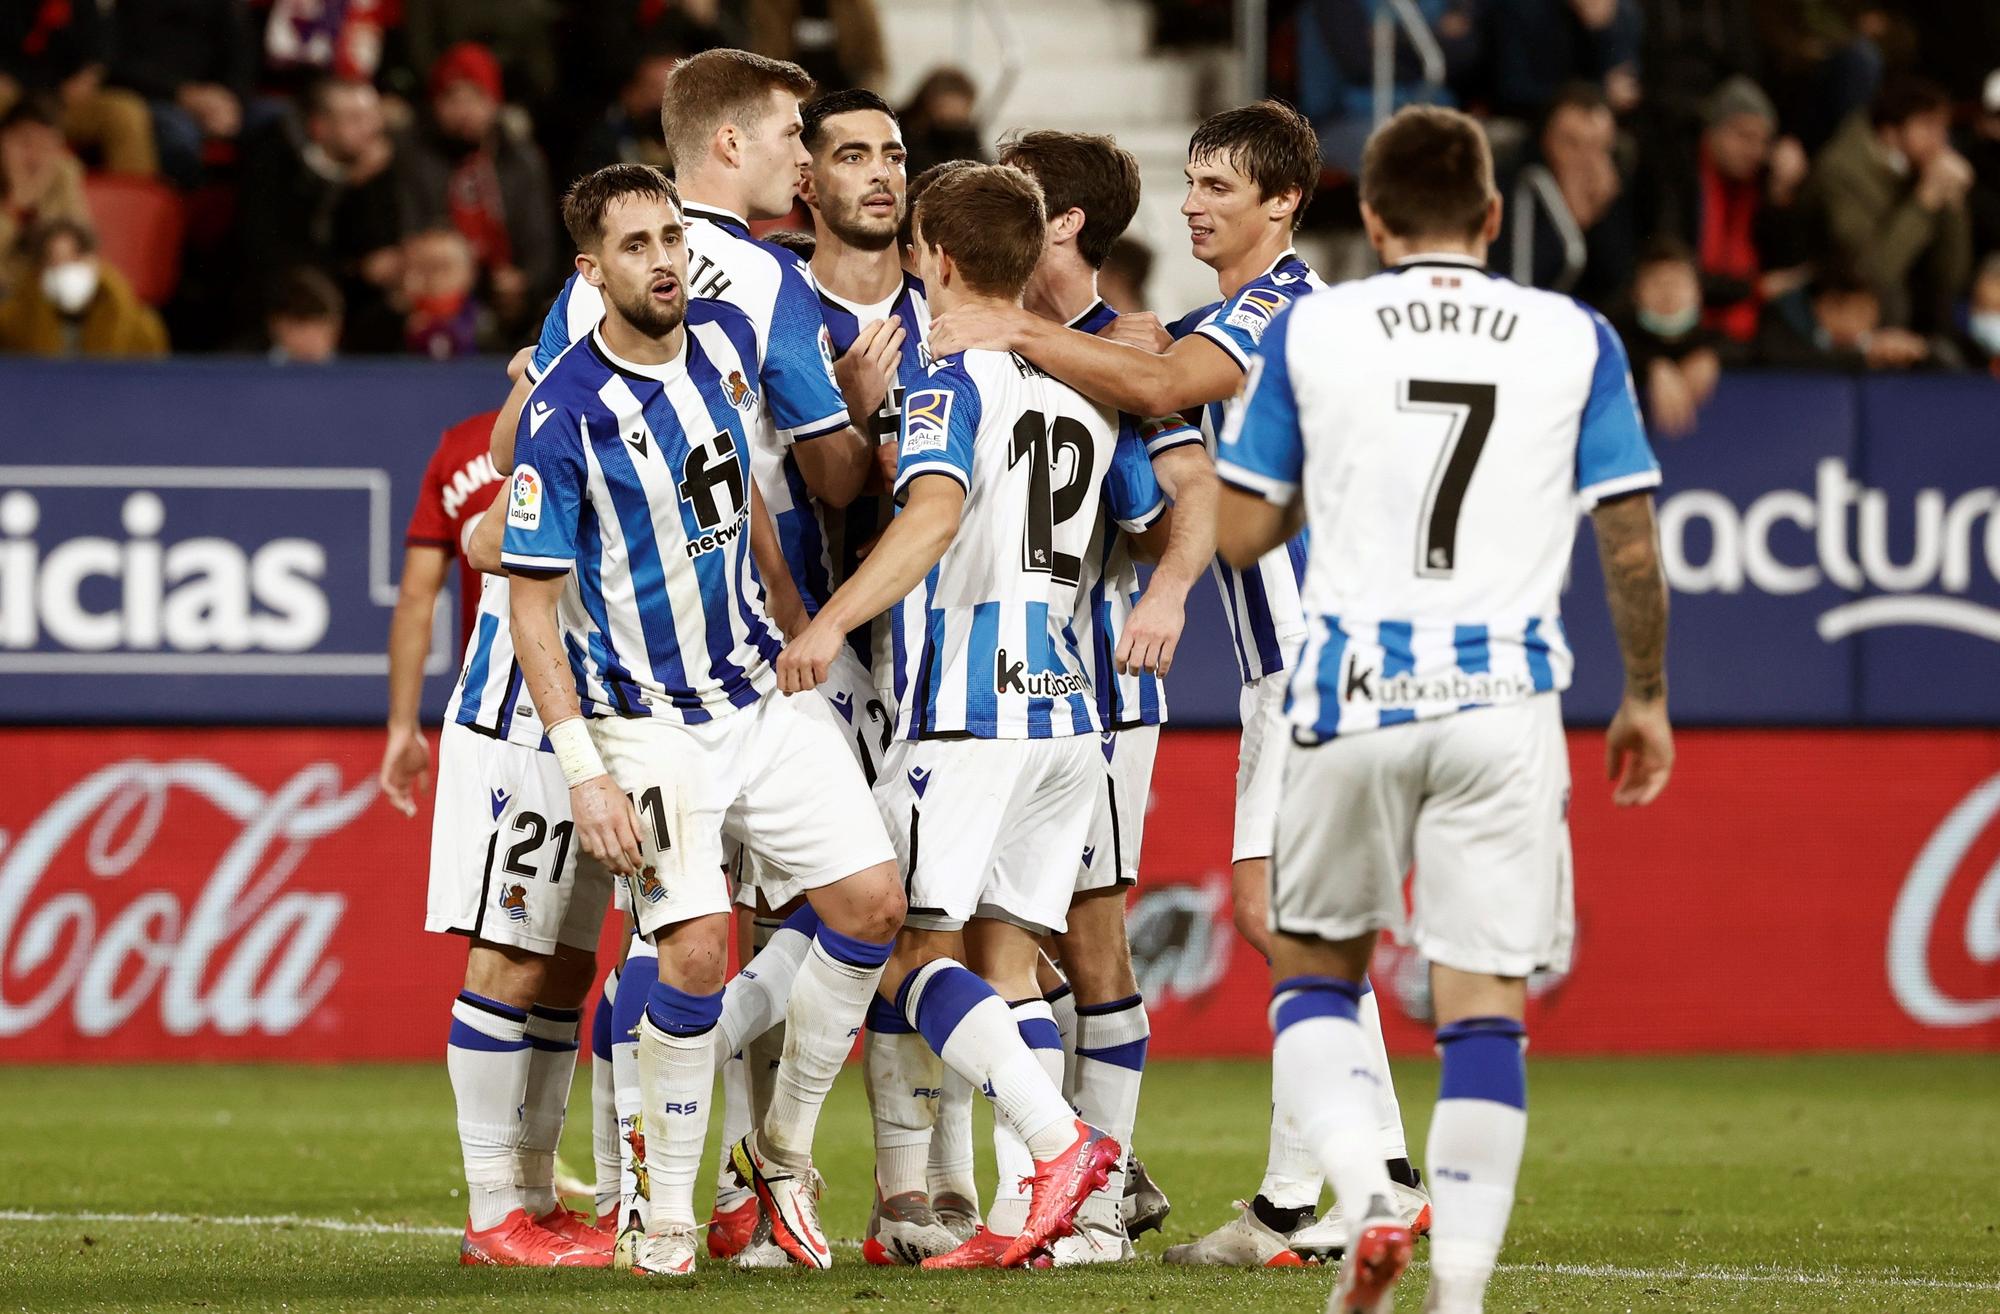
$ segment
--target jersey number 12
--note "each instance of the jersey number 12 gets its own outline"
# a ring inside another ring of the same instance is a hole
[[[1457,529],[1466,493],[1494,419],[1497,389],[1493,384],[1415,380],[1401,383],[1398,410],[1449,416],[1449,431],[1426,488],[1418,529],[1416,573],[1420,578],[1449,579],[1455,570]]]
[[[1038,411],[1022,412],[1014,426],[1009,453],[1009,468],[1028,460],[1030,481],[1022,561],[1023,571],[1050,574],[1056,582],[1073,586],[1081,581],[1082,562],[1078,555],[1056,550],[1055,529],[1077,515],[1084,505],[1088,481],[1094,466],[1092,436],[1088,427],[1074,417],[1059,415],[1051,423]],[[1054,485],[1054,473],[1063,463],[1065,449],[1072,453],[1068,478],[1060,487]]]

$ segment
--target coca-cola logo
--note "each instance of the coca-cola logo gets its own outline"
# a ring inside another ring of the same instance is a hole
[[[286,1033],[298,1026],[331,991],[341,969],[325,952],[347,906],[342,894],[285,888],[315,841],[347,825],[367,808],[377,794],[372,780],[345,788],[333,763],[310,764],[269,794],[217,762],[185,759],[171,762],[129,760],[103,767],[74,785],[17,834],[0,830],[0,1038],[25,1034],[65,1007],[78,1034],[107,1036],[150,1005],[166,1035]],[[181,858],[174,849],[194,835],[213,835],[218,821],[238,828],[198,890],[186,900],[172,890],[151,887],[107,902],[93,896],[86,879],[152,885],[147,873]]]
[[[1985,839],[2000,812],[2000,773],[1975,788],[1940,824],[1916,859],[1901,890],[1891,920],[1887,948],[1889,980],[1899,1004],[1914,1020],[1938,1027],[1969,1027],[2000,1020],[2000,991],[1984,998],[1961,998],[1938,980],[1940,964],[1935,955],[1949,944],[1949,931],[1942,933],[1937,921],[1949,904],[1956,904],[1954,884],[1975,846]],[[2000,961],[2000,857],[1996,857],[1966,902],[1961,947],[1965,956],[1974,967],[1989,967]]]

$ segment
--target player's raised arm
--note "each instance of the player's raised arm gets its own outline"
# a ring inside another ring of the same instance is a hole
[[[790,264],[781,271],[761,371],[768,407],[811,494],[834,509],[848,505],[859,495],[873,466],[874,446],[864,435],[870,410],[856,411],[856,399],[844,394],[834,372],[831,342],[816,294],[804,270]],[[856,397],[866,401],[865,378]]]
[[[1199,333],[1177,341],[1163,354],[1144,350],[1107,338],[1078,332],[1022,309],[982,304],[960,306],[933,319],[929,339],[934,356],[941,357],[972,348],[1013,351],[1095,400],[1140,415],[1163,415],[1231,397],[1243,380],[1242,366],[1222,347]]]
[[[1224,560],[1240,569],[1251,567],[1262,555],[1293,537],[1303,525],[1303,503],[1297,494],[1303,465],[1303,443],[1288,357],[1289,327],[1292,319],[1288,308],[1274,319],[1260,353],[1252,361],[1244,397],[1232,406],[1217,454],[1217,473],[1223,485],[1217,519],[1217,548]]]

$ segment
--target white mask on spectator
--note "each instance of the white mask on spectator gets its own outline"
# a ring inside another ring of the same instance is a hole
[[[1681,311],[1665,315],[1644,309],[1638,310],[1636,317],[1640,326],[1647,332],[1664,339],[1677,339],[1692,331],[1699,323],[1701,310],[1698,304]]]
[[[95,262],[88,260],[78,260],[48,267],[41,274],[41,286],[45,295],[65,315],[77,315],[90,303],[98,289],[99,275]]]
[[[2000,356],[2000,311],[1981,311],[1971,314],[1969,326],[1971,335],[1976,343],[1990,355]]]

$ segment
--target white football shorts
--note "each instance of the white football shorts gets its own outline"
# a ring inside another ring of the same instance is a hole
[[[483,734],[457,723],[446,723],[440,737],[425,928],[430,931],[455,933],[544,955],[553,954],[559,944],[591,952],[596,947],[612,893],[610,874],[582,854],[571,824],[568,790],[554,755]]]
[[[1138,880],[1142,842],[1151,793],[1151,781],[1160,735],[1159,726],[1137,726],[1102,734],[1098,739],[1105,758],[1104,798],[1078,870],[1075,892],[1080,895],[1115,886],[1133,886]]]
[[[816,693],[789,697],[772,692],[751,706],[690,727],[652,718],[600,718],[589,721],[590,733],[612,777],[636,803],[648,872],[627,880],[628,894],[641,934],[650,936],[664,926],[729,910],[732,895],[724,869],[725,839],[736,841],[771,879],[766,895],[772,906],[893,858],[894,854],[834,711]]]
[[[893,743],[874,794],[896,848],[910,905],[905,924],[927,930],[955,930],[975,916],[1006,920],[1038,932],[1065,930],[1081,852],[1089,842],[1096,812],[1105,799],[1104,766],[1097,735],[1034,740],[934,739]]]
[[[1342,941],[1372,930],[1388,930],[1431,962],[1474,973],[1524,978],[1538,968],[1567,969],[1574,935],[1573,889],[1567,815],[1570,781],[1558,696],[1550,692],[1519,702],[1340,737],[1311,747],[1287,740],[1282,803],[1271,880],[1270,925],[1278,932]],[[1404,914],[1403,882],[1414,860],[1409,917]]]
[[[1231,862],[1270,857],[1273,851],[1283,765],[1282,745],[1290,734],[1283,713],[1289,670],[1280,670],[1242,687],[1239,696],[1241,730]]]
[[[843,647],[818,691],[836,715],[846,743],[861,768],[865,783],[873,787],[895,727],[896,713],[893,701],[877,689],[872,676],[851,648]],[[741,907],[756,908],[760,891],[769,910],[780,909],[800,892],[782,871],[770,870],[750,852],[736,852],[733,844],[728,859],[734,882],[734,902]]]

